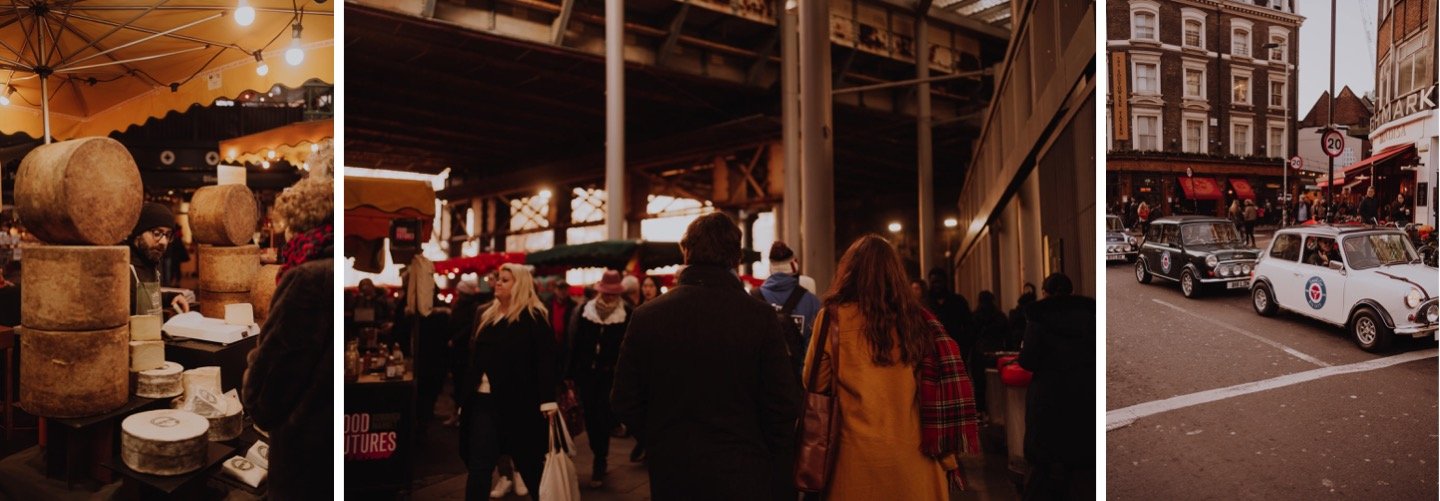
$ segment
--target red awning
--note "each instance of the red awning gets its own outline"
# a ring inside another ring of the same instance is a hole
[[[1389,147],[1363,160],[1345,167],[1340,171],[1347,175],[1359,169],[1368,168],[1370,165],[1384,162],[1396,158],[1404,156],[1409,157],[1416,157],[1414,144],[1407,143]]]
[[[1203,177],[1179,177],[1179,183],[1187,198],[1194,200],[1219,200],[1223,197],[1218,183],[1213,178]]]
[[[1252,200],[1256,198],[1255,194],[1251,186],[1247,180],[1238,178],[1230,178],[1229,181],[1235,192],[1238,198]]]

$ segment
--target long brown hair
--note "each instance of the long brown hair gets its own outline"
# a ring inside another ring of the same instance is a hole
[[[900,362],[906,365],[916,365],[933,349],[929,326],[923,315],[923,306],[912,292],[898,252],[886,239],[874,234],[867,234],[854,242],[840,260],[833,284],[824,301],[825,308],[833,314],[833,307],[845,304],[856,304],[865,320],[864,335],[873,351],[873,362],[879,366],[891,366],[896,362],[890,355],[897,338],[899,343]]]

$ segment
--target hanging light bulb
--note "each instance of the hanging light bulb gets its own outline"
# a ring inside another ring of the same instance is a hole
[[[238,6],[235,12],[235,21],[241,26],[249,26],[254,22],[256,13],[255,9],[249,5],[246,0],[239,0]]]
[[[300,46],[301,33],[303,26],[298,22],[293,25],[293,32],[291,44],[285,52],[285,61],[292,66],[297,66],[303,62],[305,54],[303,50]]]
[[[0,94],[0,106],[9,106],[11,102],[9,98],[9,95],[14,93],[15,89],[11,86],[7,84],[4,88],[4,92]]]
[[[256,71],[259,76],[265,76],[268,74],[269,70],[268,64],[264,60],[261,51],[257,50],[254,54],[257,64]]]
[[[267,159],[266,161],[262,161],[262,165],[261,163],[263,169],[269,169],[271,165],[271,164]]]

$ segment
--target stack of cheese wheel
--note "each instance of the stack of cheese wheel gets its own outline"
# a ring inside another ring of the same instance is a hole
[[[136,413],[124,419],[121,424],[121,458],[125,465],[137,472],[154,475],[169,476],[185,474],[199,469],[204,466],[207,454],[209,421],[193,412],[171,409],[162,409]]]
[[[24,225],[46,245],[26,246],[22,274],[20,344],[20,405],[35,416],[69,418],[98,415],[120,408],[128,401],[130,283],[129,248],[121,244],[137,222],[143,199],[139,171],[125,147],[110,138],[91,137],[39,146],[22,160],[15,182],[16,209]]]
[[[230,184],[200,188],[192,197],[189,216],[194,240],[199,243],[199,313],[210,318],[224,318],[226,304],[251,303],[251,289],[260,270],[259,246],[249,244],[257,227],[258,209],[252,192],[243,185]]]
[[[256,322],[263,324],[268,317],[271,302],[278,284],[278,276],[281,266],[276,264],[270,264],[261,266],[250,292]]]

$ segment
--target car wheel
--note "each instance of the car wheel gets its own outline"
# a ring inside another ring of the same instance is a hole
[[[1199,294],[1199,290],[1200,284],[1195,279],[1192,271],[1187,269],[1183,271],[1180,280],[1180,282],[1182,293],[1186,298],[1196,298]]]
[[[1138,282],[1143,284],[1147,284],[1151,282],[1151,275],[1145,267],[1145,261],[1136,259],[1135,264],[1135,275]]]
[[[1257,313],[1262,316],[1273,316],[1277,310],[1273,296],[1268,286],[1262,283],[1257,283],[1252,289],[1252,305]]]
[[[1393,339],[1393,334],[1383,322],[1377,312],[1370,308],[1360,308],[1353,316],[1350,323],[1350,333],[1353,341],[1362,349],[1368,352],[1379,352],[1388,348]]]

